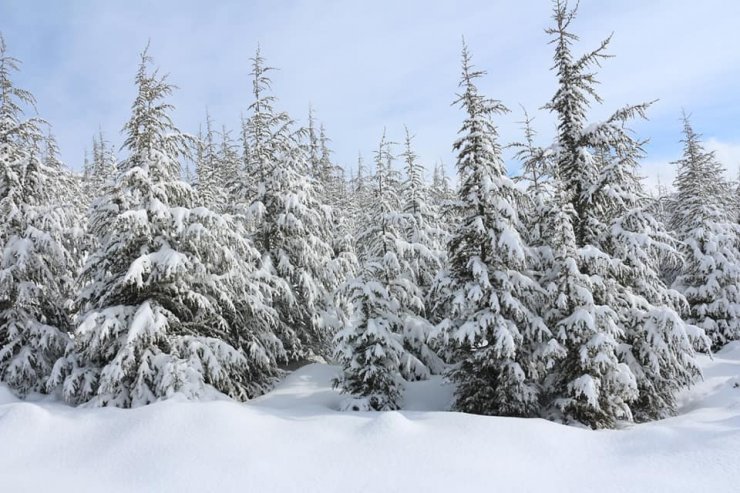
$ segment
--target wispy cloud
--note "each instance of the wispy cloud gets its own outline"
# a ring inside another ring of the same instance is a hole
[[[186,131],[195,131],[207,107],[215,119],[233,127],[249,102],[248,60],[259,41],[270,63],[282,69],[274,73],[274,87],[281,106],[302,120],[311,101],[330,132],[338,161],[353,166],[358,150],[369,156],[385,126],[400,137],[404,123],[414,131],[420,156],[430,165],[440,158],[452,165],[451,147],[461,119],[460,111],[450,106],[457,88],[460,39],[465,34],[477,65],[489,72],[480,89],[518,111],[499,119],[503,142],[519,139],[519,102],[535,113],[551,96],[556,81],[550,71],[551,51],[544,29],[550,22],[550,3],[471,0],[455,2],[377,0],[372,2],[313,1],[309,0],[240,2],[164,1],[95,2],[91,0],[31,2],[12,0],[0,3],[0,25],[13,53],[25,61],[18,83],[35,92],[41,113],[54,124],[66,161],[78,167],[92,133],[101,125],[111,138],[120,142],[118,132],[126,119],[134,89],[132,83],[138,53],[151,37],[154,58],[181,89],[174,96],[176,122]],[[690,108],[705,136],[724,142],[740,142],[736,123],[740,114],[740,94],[733,85],[740,79],[740,31],[735,24],[740,15],[740,2],[675,0],[627,0],[620,2],[582,1],[581,15],[574,26],[583,38],[577,49],[589,49],[610,32],[615,32],[611,53],[617,56],[605,63],[600,76],[606,105],[594,109],[593,118],[603,118],[609,110],[627,103],[660,98],[650,112],[651,120],[634,126],[641,136],[650,138],[651,162],[669,162],[679,151],[680,107]],[[543,144],[553,137],[552,117],[541,112],[536,120]]]

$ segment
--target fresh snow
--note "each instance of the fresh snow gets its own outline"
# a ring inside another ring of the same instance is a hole
[[[679,416],[614,430],[593,431],[536,419],[485,417],[444,411],[452,401],[451,388],[438,378],[407,384],[403,412],[339,412],[344,398],[330,386],[339,369],[323,364],[310,364],[288,375],[273,391],[244,405],[225,399],[194,403],[177,398],[136,409],[72,408],[48,396],[19,402],[4,386],[0,387],[0,463],[1,491],[110,492],[150,491],[359,492],[492,491],[492,477],[497,491],[569,492],[737,492],[740,481],[740,342],[733,342],[711,358],[701,356],[705,380],[681,395]]]

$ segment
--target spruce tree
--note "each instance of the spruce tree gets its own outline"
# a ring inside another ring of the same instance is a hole
[[[321,155],[319,135],[317,131],[313,108],[310,104],[309,104],[307,135],[308,142],[307,143],[308,162],[311,176],[315,181],[320,182],[322,177],[321,162]]]
[[[399,305],[389,292],[389,286],[379,280],[391,265],[383,265],[382,258],[380,262],[369,262],[364,265],[360,276],[350,281],[346,289],[351,308],[344,327],[337,335],[337,344],[334,357],[343,365],[343,373],[334,383],[342,392],[355,396],[345,405],[345,409],[358,410],[394,410],[399,408],[402,400],[402,383],[399,369],[404,351],[402,338],[399,330],[402,323],[398,316]]]
[[[551,268],[547,271],[542,281],[550,296],[545,318],[561,346],[554,351],[557,361],[546,377],[545,386],[548,406],[545,410],[546,415],[570,423],[582,423],[594,428],[613,427],[618,419],[631,420],[632,416],[629,404],[637,398],[637,383],[628,366],[618,360],[618,341],[624,334],[620,327],[618,314],[610,307],[599,302],[594,293],[608,289],[599,275],[591,276],[580,268],[582,252],[578,252],[573,224],[577,215],[563,185],[556,179],[556,197],[548,214],[547,230],[550,234],[553,257]],[[609,261],[600,256],[599,261]]]
[[[576,303],[599,315],[584,318],[567,330],[556,330],[568,353],[550,375],[555,387],[549,389],[565,419],[578,421],[593,427],[613,426],[620,419],[648,419],[671,414],[675,408],[675,397],[679,390],[694,381],[699,374],[692,346],[702,342],[702,333],[682,322],[680,313],[685,305],[681,296],[667,288],[659,276],[659,259],[675,257],[675,242],[653,215],[636,173],[637,163],[642,154],[641,143],[634,139],[626,125],[629,120],[644,116],[649,103],[623,107],[598,124],[586,125],[586,115],[591,101],[602,102],[595,90],[595,74],[589,71],[607,56],[608,37],[597,49],[578,58],[572,57],[571,44],[578,39],[569,29],[577,10],[560,1],[555,6],[555,27],[547,30],[553,37],[555,66],[558,76],[558,90],[548,106],[558,117],[558,136],[553,148],[556,172],[562,184],[560,200],[569,200],[574,214],[571,223],[574,232],[576,265],[568,268],[582,277],[588,293]],[[551,322],[563,327],[562,316],[572,311],[572,306],[563,313],[554,312]],[[549,279],[561,278],[564,267],[556,261]]]
[[[393,157],[384,133],[376,153],[376,166],[374,196],[367,213],[363,230],[358,233],[358,243],[364,246],[361,256],[361,273],[357,278],[349,281],[345,288],[350,304],[350,314],[345,321],[345,327],[338,333],[335,354],[343,367],[343,373],[336,383],[344,392],[355,396],[348,407],[359,410],[371,409],[378,410],[397,409],[400,405],[402,380],[424,378],[429,374],[429,370],[416,355],[423,356],[430,327],[423,317],[424,306],[422,297],[405,256],[410,248],[404,236],[408,216],[401,212],[401,202],[398,195],[397,173],[392,166]]]
[[[678,242],[654,216],[654,202],[646,194],[636,173],[639,158],[643,155],[642,142],[625,140],[615,153],[600,152],[602,178],[607,185],[610,205],[607,217],[609,228],[601,247],[614,259],[617,266],[614,286],[604,298],[618,313],[625,332],[620,349],[620,356],[629,366],[637,381],[639,397],[631,406],[633,417],[641,421],[669,416],[675,412],[676,398],[679,391],[693,383],[701,374],[694,353],[694,347],[706,346],[706,340],[701,330],[683,321],[682,316],[688,313],[687,300],[676,291],[668,288],[660,276],[660,264],[668,262],[680,266],[681,258]]]
[[[65,218],[66,227],[61,232],[61,239],[69,255],[69,267],[73,273],[71,277],[75,277],[85,257],[89,251],[89,239],[87,233],[86,212],[90,202],[84,191],[84,181],[81,175],[73,173],[59,158],[59,149],[55,138],[50,128],[45,136],[42,162],[49,174],[49,191],[53,190],[51,197],[51,201],[56,207],[60,208]],[[71,285],[67,287],[68,295],[71,300],[75,286]]]
[[[419,161],[412,145],[412,136],[407,128],[404,144],[404,150],[401,156],[404,162],[405,180],[401,186],[401,194],[403,198],[402,211],[406,216],[407,227],[405,233],[406,239],[411,247],[406,256],[412,270],[414,280],[422,292],[425,299],[438,270],[443,266],[447,237],[446,232],[439,226],[437,213],[429,202],[429,191],[424,180],[424,167]]]
[[[729,214],[730,209],[725,190],[724,170],[712,152],[705,151],[699,136],[692,127],[688,116],[683,117],[683,157],[675,163],[679,170],[673,185],[677,192],[673,210],[672,225],[682,243],[685,260],[673,286],[685,296],[690,306],[688,321],[704,329],[715,350],[730,341],[740,339],[740,254],[737,241],[738,227]]]
[[[217,175],[221,189],[221,195],[226,203],[220,208],[224,211],[229,210],[229,204],[234,202],[234,198],[229,187],[229,182],[232,177],[238,177],[242,172],[242,158],[239,151],[239,146],[234,140],[230,131],[222,124],[220,135],[220,143],[217,151],[218,163],[218,171]]]
[[[66,305],[71,285],[70,255],[64,240],[65,231],[71,228],[65,211],[56,200],[64,188],[59,179],[61,170],[53,169],[45,165],[39,144],[43,139],[37,119],[24,119],[24,107],[34,104],[33,95],[13,84],[10,74],[18,69],[18,61],[8,55],[4,41],[0,35],[0,214],[3,218],[0,228],[0,379],[21,395],[36,391],[45,391],[45,384],[55,362],[66,347],[70,322]]]
[[[331,352],[331,341],[336,328],[332,324],[332,293],[341,280],[335,277],[336,271],[325,267],[332,262],[331,229],[331,210],[319,202],[313,183],[308,178],[309,169],[305,149],[301,144],[302,132],[293,130],[294,123],[287,113],[273,110],[275,98],[267,94],[270,85],[269,68],[258,50],[252,61],[254,102],[250,105],[251,114],[247,121],[251,162],[249,166],[254,178],[254,189],[241,197],[252,197],[246,214],[254,229],[253,237],[256,246],[263,255],[263,260],[288,288],[276,305],[281,321],[281,335],[292,358],[297,359],[315,356],[328,356]]]
[[[83,189],[84,195],[90,205],[93,203],[95,198],[105,195],[107,189],[112,183],[115,178],[116,170],[116,156],[113,147],[106,139],[101,129],[92,139],[92,159],[90,162],[86,152],[85,159],[86,164],[83,168]]]
[[[194,207],[195,193],[181,178],[179,160],[186,148],[185,138],[174,126],[169,115],[171,108],[165,99],[173,89],[166,79],[147,69],[152,60],[144,51],[136,78],[138,94],[132,106],[132,117],[124,127],[127,158],[120,163],[116,182],[91,212],[90,227],[101,245],[88,261],[82,275],[86,285],[79,298],[80,315],[73,342],[64,358],[57,363],[49,385],[62,384],[66,400],[75,403],[90,401],[95,405],[126,407],[139,406],[180,393],[191,399],[201,397],[214,388],[240,400],[258,394],[269,386],[275,373],[275,359],[282,349],[279,342],[256,321],[273,318],[261,297],[260,291],[248,283],[251,265],[260,256],[239,234],[235,224],[205,208]],[[253,313],[264,306],[264,315]]]
[[[457,165],[459,180],[459,222],[449,244],[450,275],[453,285],[449,316],[439,324],[449,340],[456,344],[458,364],[449,376],[457,385],[454,408],[461,411],[493,415],[532,416],[539,412],[539,381],[545,370],[549,353],[551,334],[534,310],[542,300],[540,290],[535,281],[526,275],[526,246],[520,237],[520,222],[517,211],[518,193],[513,182],[507,177],[492,116],[507,111],[500,102],[486,98],[479,93],[475,83],[484,73],[473,69],[467,47],[463,45],[461,91],[456,102],[466,111],[466,117],[454,146],[458,153]]]
[[[536,250],[537,257],[535,261],[539,269],[544,268],[543,262],[547,262],[546,233],[543,222],[545,220],[546,212],[553,198],[551,189],[552,161],[553,154],[551,149],[540,147],[535,144],[536,132],[532,125],[533,119],[524,109],[524,118],[522,122],[525,140],[511,145],[518,150],[514,156],[521,164],[521,173],[516,179],[517,183],[522,183],[526,192],[525,212],[522,217],[525,224],[526,237],[528,244]]]
[[[600,65],[601,61],[609,56],[605,53],[612,36],[602,41],[598,48],[578,58],[573,57],[572,44],[579,38],[569,30],[577,9],[569,9],[567,1],[557,0],[554,11],[555,27],[546,30],[552,37],[551,43],[555,45],[554,66],[558,79],[558,90],[546,107],[556,114],[558,124],[554,158],[559,174],[575,212],[574,228],[577,246],[597,245],[606,228],[604,217],[606,205],[597,196],[608,183],[604,183],[596,154],[600,150],[617,148],[626,140],[632,140],[623,124],[634,117],[644,117],[649,103],[627,106],[616,111],[604,121],[597,124],[587,125],[587,113],[592,100],[598,103],[603,101],[595,90],[597,82],[591,69]]]
[[[224,180],[222,179],[216,140],[216,135],[210,115],[207,111],[206,116],[205,129],[200,129],[195,143],[196,150],[195,157],[195,186],[202,204],[209,209],[220,212],[224,210],[226,203],[226,192]]]

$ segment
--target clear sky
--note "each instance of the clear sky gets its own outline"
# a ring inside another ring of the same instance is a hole
[[[260,1],[190,1],[0,0],[0,27],[12,55],[23,60],[22,72],[16,76],[17,85],[32,91],[38,101],[38,113],[52,124],[66,162],[78,170],[93,133],[100,127],[117,145],[135,92],[133,81],[139,53],[150,39],[154,60],[179,88],[173,97],[175,122],[183,131],[196,132],[207,108],[216,122],[237,129],[240,114],[250,102],[249,59],[259,42],[270,65],[281,68],[272,75],[279,108],[304,121],[310,101],[331,138],[336,161],[354,168],[358,150],[369,160],[385,126],[393,140],[401,141],[404,123],[416,136],[416,147],[428,168],[441,158],[452,172],[455,158],[450,150],[463,114],[451,105],[457,88],[461,38],[464,34],[478,67],[489,72],[479,88],[489,96],[502,100],[513,112],[498,119],[503,144],[520,139],[521,104],[534,116],[541,144],[547,145],[553,136],[553,117],[540,109],[552,95],[555,85],[550,44],[544,30],[551,22],[551,4],[548,0],[366,1],[310,0]],[[623,104],[659,99],[649,111],[650,120],[633,125],[639,136],[651,139],[643,168],[653,185],[659,175],[664,185],[674,174],[669,162],[680,156],[680,109],[690,111],[695,126],[735,177],[740,163],[740,0],[582,0],[580,14],[573,27],[581,37],[577,52],[593,49],[601,39],[614,32],[610,53],[616,57],[606,61],[599,75],[605,103],[591,112],[595,121]]]

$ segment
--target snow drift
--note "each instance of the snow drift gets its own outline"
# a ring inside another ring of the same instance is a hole
[[[343,397],[332,390],[330,382],[338,369],[314,363],[291,374],[272,392],[245,405],[224,399],[205,402],[191,402],[175,399],[131,410],[72,408],[48,397],[34,402],[16,400],[3,386],[0,390],[0,490],[11,492],[37,491],[110,492],[151,491],[163,492],[210,491],[293,492],[434,491],[667,492],[736,492],[740,483],[740,342],[734,342],[711,359],[702,357],[705,381],[682,395],[680,414],[673,418],[606,432],[564,426],[539,419],[496,418],[444,412],[451,399],[451,389],[438,379],[408,384],[403,412],[357,413],[338,411]]]

